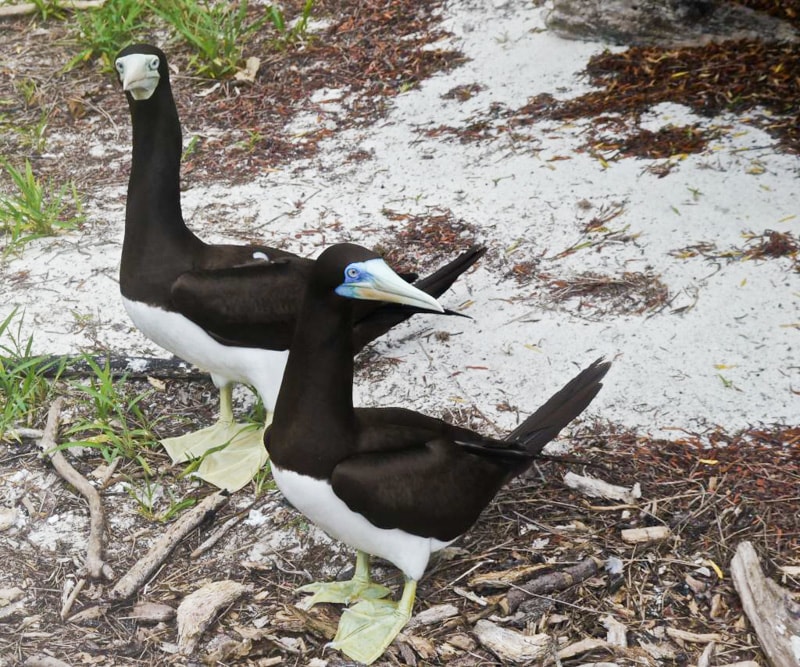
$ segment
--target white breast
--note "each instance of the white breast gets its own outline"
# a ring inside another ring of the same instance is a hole
[[[160,346],[187,361],[210,373],[217,387],[233,382],[245,383],[254,387],[269,411],[273,411],[288,357],[288,351],[277,351],[222,345],[209,336],[204,330],[182,315],[123,297],[124,306],[135,325],[148,338]]]
[[[330,483],[280,468],[273,463],[272,468],[273,477],[279,489],[294,506],[315,524],[333,537],[357,549],[386,559],[403,571],[405,575],[418,581],[422,576],[429,560],[430,554],[450,544],[436,539],[416,536],[399,529],[384,529],[376,527],[361,515],[349,509],[345,503],[334,494]]]

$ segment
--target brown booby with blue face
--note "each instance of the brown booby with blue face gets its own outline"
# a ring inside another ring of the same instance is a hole
[[[349,243],[326,248],[312,269],[294,335],[273,422],[264,434],[275,482],[290,502],[323,530],[359,551],[355,578],[349,582],[317,583],[300,589],[315,593],[310,602],[358,602],[344,611],[333,645],[352,658],[369,664],[379,657],[410,617],[416,586],[432,553],[451,543],[470,528],[503,484],[526,470],[545,445],[590,404],[611,364],[598,360],[581,372],[501,441],[404,408],[355,409],[352,400],[353,360],[349,349],[355,299],[382,300],[442,312],[437,300],[403,281],[373,252]],[[399,603],[381,599],[389,590],[369,582],[368,554],[379,555],[402,570],[407,580]]]
[[[124,48],[114,62],[130,107],[133,135],[133,146],[120,274],[120,285],[124,306],[137,328],[158,345],[209,372],[220,393],[220,417],[215,426],[162,442],[175,462],[205,456],[196,474],[228,490],[240,489],[266,461],[261,432],[233,422],[230,384],[237,382],[254,386],[271,417],[284,369],[297,311],[314,261],[274,248],[263,246],[209,245],[189,231],[182,216],[180,197],[181,126],[171,88],[166,57],[157,47],[141,44]],[[358,312],[351,340],[351,354],[412,314],[414,310],[370,308]],[[431,294],[440,295],[483,254],[484,248],[473,248],[417,285]]]

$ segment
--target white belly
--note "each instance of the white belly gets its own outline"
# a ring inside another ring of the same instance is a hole
[[[452,543],[413,535],[399,529],[384,529],[376,527],[361,515],[349,509],[345,503],[335,495],[330,484],[326,481],[313,478],[280,468],[273,463],[272,468],[273,477],[279,489],[294,506],[315,524],[333,537],[357,549],[386,559],[403,571],[405,575],[417,581],[423,576],[430,554]]]
[[[182,315],[122,297],[124,306],[135,325],[146,337],[170,352],[210,373],[216,385],[221,386],[233,382],[245,383],[254,387],[269,411],[273,411],[288,357],[288,351],[277,351],[222,345],[206,334],[204,330]]]

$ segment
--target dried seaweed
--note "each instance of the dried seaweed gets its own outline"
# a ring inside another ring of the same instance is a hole
[[[751,260],[765,260],[786,258],[790,260],[792,269],[800,273],[800,240],[790,232],[780,232],[772,230],[766,230],[761,233],[745,232],[746,243],[744,247],[733,247],[720,250],[714,242],[699,242],[671,252],[670,255],[683,259],[701,256],[707,259],[734,261]]]
[[[638,315],[662,308],[669,302],[670,296],[668,288],[657,275],[649,272],[625,272],[618,276],[611,276],[590,272],[586,272],[566,279],[551,279],[546,283],[554,302],[560,302],[572,299],[578,299],[577,314],[587,308],[594,315],[611,313],[620,314],[634,314]]]
[[[435,263],[452,256],[454,252],[465,249],[476,244],[478,239],[478,228],[455,216],[451,210],[439,207],[433,207],[423,214],[415,214],[395,211],[390,209],[384,209],[383,214],[387,219],[395,223],[405,223],[401,229],[392,231],[391,243],[385,243],[385,257],[393,266],[417,268],[419,256],[424,256],[428,262]]]
[[[598,89],[568,100],[558,100],[549,93],[538,94],[516,110],[498,103],[466,120],[460,127],[443,126],[421,130],[426,136],[453,136],[464,142],[488,141],[545,119],[568,121],[591,119],[591,129],[584,147],[588,151],[612,151],[620,155],[655,158],[700,152],[705,149],[709,140],[719,136],[719,128],[705,128],[698,124],[684,127],[669,127],[655,132],[639,127],[640,116],[659,103],[669,102],[685,105],[698,114],[710,117],[726,112],[749,116],[741,119],[773,135],[779,148],[788,152],[800,152],[800,109],[797,104],[800,93],[800,44],[767,44],[754,40],[736,40],[691,47],[632,47],[620,52],[607,51],[591,58],[585,70],[588,81]],[[616,126],[617,136],[601,135],[602,127]],[[785,12],[795,11],[786,5]]]

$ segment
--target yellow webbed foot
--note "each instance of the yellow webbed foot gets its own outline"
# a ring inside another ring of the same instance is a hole
[[[268,455],[263,443],[263,428],[253,424],[243,424],[227,421],[220,421],[211,426],[179,437],[165,439],[160,441],[175,464],[195,459],[201,459],[199,464],[192,474],[220,488],[233,492],[245,486],[265,464],[268,459]]]
[[[318,582],[299,587],[296,592],[313,593],[311,597],[305,600],[303,606],[307,608],[319,603],[349,604],[359,600],[375,600],[388,596],[391,591],[382,585],[370,582],[360,582],[353,579],[342,582]]]
[[[416,582],[407,579],[401,600],[397,603],[387,600],[363,600],[343,612],[336,635],[330,646],[341,651],[350,658],[369,665],[381,656],[411,618],[416,588]]]
[[[373,600],[385,597],[392,591],[386,587],[371,581],[369,565],[369,554],[359,551],[357,555],[356,569],[353,578],[348,581],[338,582],[317,582],[300,587],[296,591],[303,593],[308,592],[313,593],[312,597],[305,600],[303,606],[309,608],[316,604],[324,602],[342,604],[349,604],[354,601],[361,600]]]

